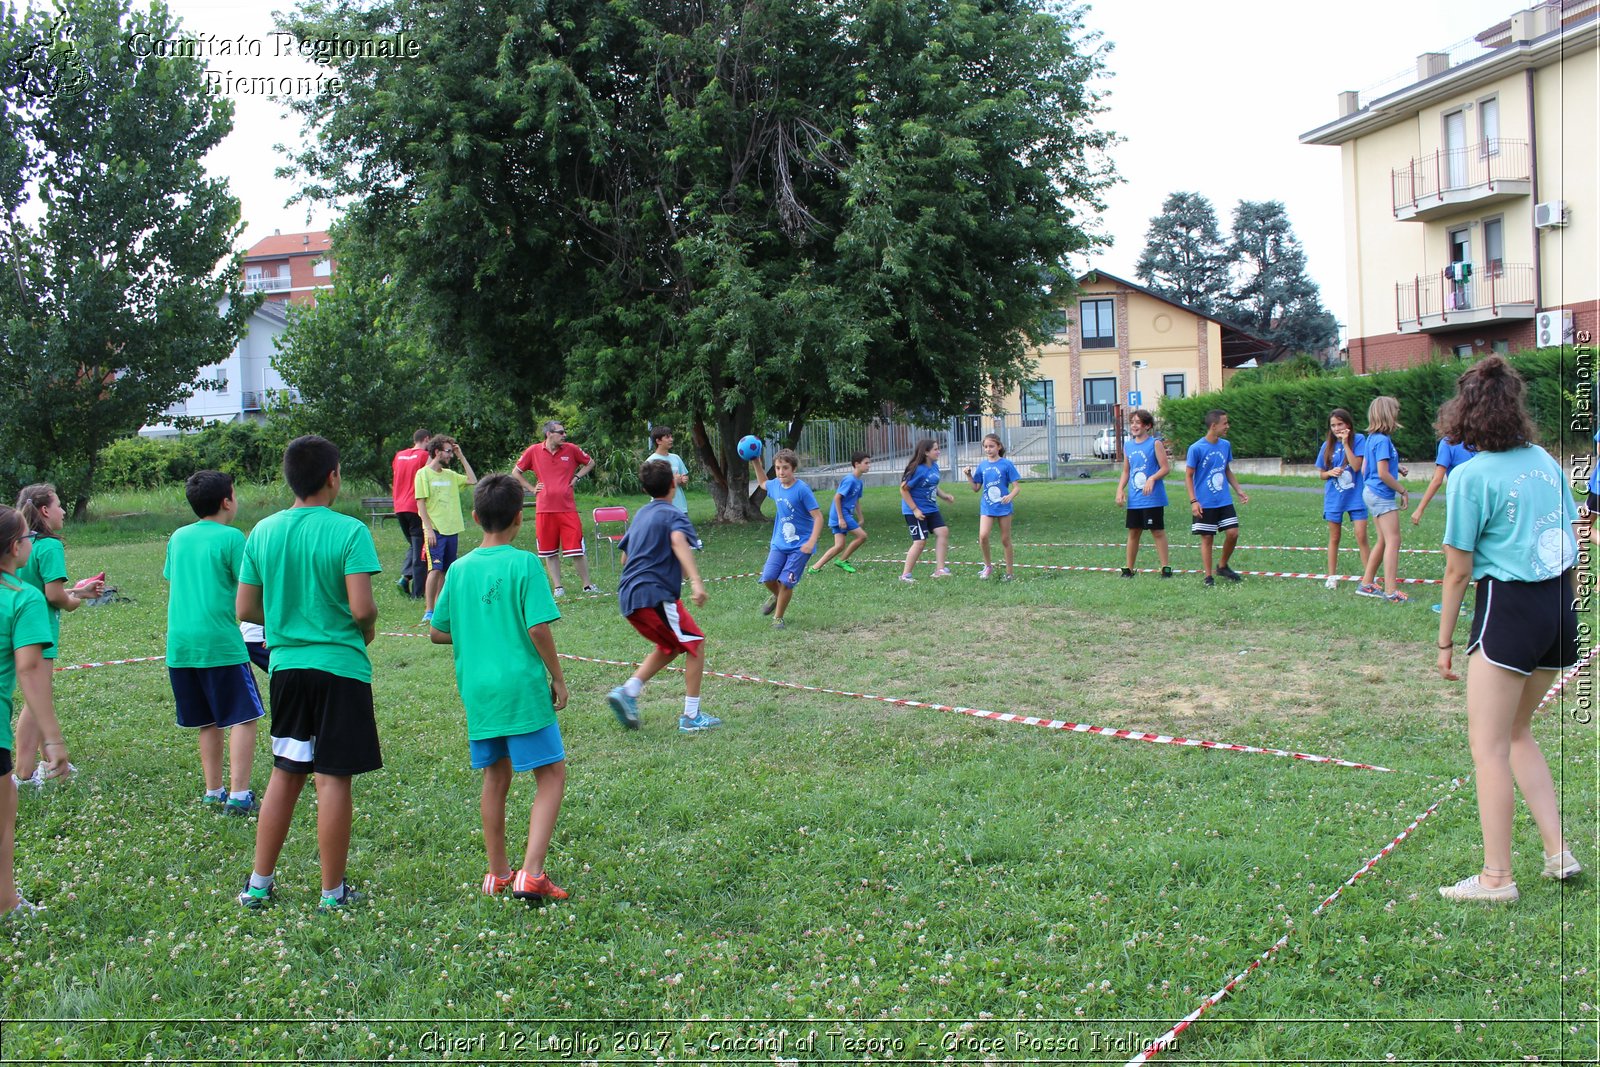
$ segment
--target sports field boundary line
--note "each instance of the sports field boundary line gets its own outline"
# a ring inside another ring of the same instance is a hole
[[[1245,570],[1236,572],[1244,576],[1324,580],[1331,578],[1344,582],[1360,581],[1361,576],[1305,572],[1288,572]],[[1103,566],[1015,563],[1013,568],[1057,571],[1119,573],[1124,568],[1113,566]],[[1443,585],[1443,579],[1421,578],[1396,578],[1396,584]],[[979,561],[946,560],[947,566],[981,567],[986,565]],[[888,559],[872,558],[858,561],[876,564],[903,564],[903,559]],[[1203,573],[1200,569],[1172,568],[1172,574],[1197,575]],[[1135,573],[1158,574],[1161,568],[1134,568]],[[933,566],[935,562],[924,558],[918,563]],[[997,569],[1003,567],[1003,562],[988,565]]]
[[[1013,542],[1013,547],[1020,548],[1107,548],[1126,549],[1126,542],[1109,542],[1097,543],[1089,542],[1057,543]],[[1255,545],[1236,545],[1235,551],[1282,551],[1327,552],[1327,546]],[[1416,554],[1443,555],[1443,549],[1410,549],[1402,548],[1398,550],[1401,554]],[[1191,542],[1169,543],[1171,549],[1198,550],[1200,546]],[[1341,547],[1336,550],[1342,552],[1360,552],[1359,548]]]
[[[1148,1062],[1173,1043],[1186,1029],[1227,996],[1253,972],[1287,945],[1294,932],[1293,919],[1285,919],[1290,927],[1282,936],[1215,992],[1205,997],[1195,1009],[1127,1061],[1124,1067],[1134,1067]],[[1312,910],[1307,920],[1317,918],[1339,900],[1345,890],[1362,878],[1406,839],[1446,801],[1452,798],[1469,781],[1468,777],[1453,779],[1447,792],[1420,814]]]

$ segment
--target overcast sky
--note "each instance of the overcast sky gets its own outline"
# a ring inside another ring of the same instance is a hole
[[[1518,6],[1515,0],[1344,0],[1337,4],[1302,4],[1271,0],[1100,0],[1090,6],[1084,22],[1114,46],[1108,56],[1109,111],[1100,121],[1125,139],[1112,154],[1124,182],[1110,192],[1100,227],[1115,242],[1096,264],[1131,279],[1149,221],[1172,190],[1197,191],[1213,201],[1225,231],[1239,199],[1284,200],[1329,309],[1346,321],[1342,205],[1337,148],[1300,145],[1298,135],[1336,118],[1336,96],[1342,90],[1364,90],[1414,67],[1418,53],[1446,49],[1507,18]],[[226,175],[243,204],[247,246],[272,233],[324,228],[330,220],[325,210],[285,206],[295,187],[271,173],[281,162],[271,145],[297,139],[298,123],[273,101],[234,92],[237,128],[209,161],[214,173]],[[271,24],[271,0],[168,0],[189,31],[257,42],[261,57],[207,55],[205,65],[222,77],[314,75],[317,68],[280,52]]]

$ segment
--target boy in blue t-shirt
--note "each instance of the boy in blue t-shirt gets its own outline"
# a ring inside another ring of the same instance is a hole
[[[797,478],[798,456],[791,449],[781,449],[774,455],[774,472],[778,476],[763,483],[767,494],[776,504],[770,551],[760,579],[771,595],[761,609],[763,615],[773,615],[773,629],[785,628],[784,616],[794,590],[806,573],[806,564],[814,550],[822,525],[822,514],[812,490],[805,482]],[[764,473],[758,459],[751,459],[751,468],[759,485]]]
[[[1219,530],[1225,530],[1223,551],[1215,574],[1235,583],[1243,580],[1228,564],[1238,539],[1238,520],[1229,491],[1230,485],[1242,504],[1248,503],[1248,497],[1239,484],[1231,468],[1231,444],[1225,437],[1229,427],[1228,414],[1220,409],[1212,409],[1205,415],[1206,435],[1192,444],[1187,452],[1185,474],[1193,519],[1190,532],[1200,536],[1204,586],[1214,586],[1212,563],[1214,538]]]
[[[634,628],[656,646],[629,680],[608,694],[608,702],[622,726],[637,730],[640,721],[637,702],[646,683],[681,653],[686,655],[686,695],[678,729],[683,732],[697,732],[721,725],[722,719],[700,712],[705,636],[679,599],[685,573],[691,581],[691,599],[697,607],[705,605],[708,596],[694,560],[693,550],[699,539],[688,517],[671,504],[675,480],[670,467],[649,459],[641,467],[637,477],[652,501],[638,511],[618,546],[624,559],[617,596],[620,610]]]
[[[834,544],[810,569],[812,573],[819,573],[831,559],[837,567],[849,573],[855,573],[855,568],[847,561],[864,543],[868,536],[861,521],[859,502],[864,490],[863,476],[870,471],[872,457],[864,452],[857,452],[851,457],[852,473],[844,477],[839,484],[832,500],[827,518],[829,527],[834,535]],[[847,534],[851,538],[846,545]]]

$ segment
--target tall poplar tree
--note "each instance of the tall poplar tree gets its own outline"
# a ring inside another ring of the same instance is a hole
[[[283,27],[303,38],[383,40],[391,57],[329,56],[340,91],[301,103],[314,146],[300,158],[308,197],[356,202],[352,217],[441,337],[450,337],[460,369],[526,403],[561,393],[617,425],[685,413],[722,519],[747,519],[746,466],[731,455],[734,442],[758,423],[782,420],[791,438],[814,416],[871,417],[885,404],[930,415],[952,414],[1025,376],[1028,344],[1045,338],[1049,307],[1071,288],[1066,257],[1095,243],[1081,224],[1110,178],[1090,79],[1102,66],[1098,46],[1059,5],[1027,0],[946,3],[933,0],[512,0],[488,7],[451,0],[388,0],[369,9],[310,0]]]
[[[238,203],[221,180],[207,177],[201,159],[231,129],[231,104],[205,89],[201,65],[192,58],[139,57],[126,43],[132,33],[171,39],[179,31],[163,5],[135,12],[126,0],[63,0],[58,12],[0,7],[0,343],[0,406],[7,430],[0,471],[9,483],[51,478],[80,515],[87,505],[97,452],[113,439],[132,433],[191,392],[198,369],[228,357],[255,303],[243,294],[233,244],[241,232]]]

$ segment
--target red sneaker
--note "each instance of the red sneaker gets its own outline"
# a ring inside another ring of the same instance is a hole
[[[509,874],[502,877],[489,872],[485,875],[482,885],[482,891],[485,895],[494,896],[502,894],[512,883],[514,876]]]
[[[556,900],[567,899],[569,895],[565,890],[554,884],[546,874],[535,876],[524,870],[518,870],[511,881],[511,892],[514,898],[540,902],[547,898]]]

